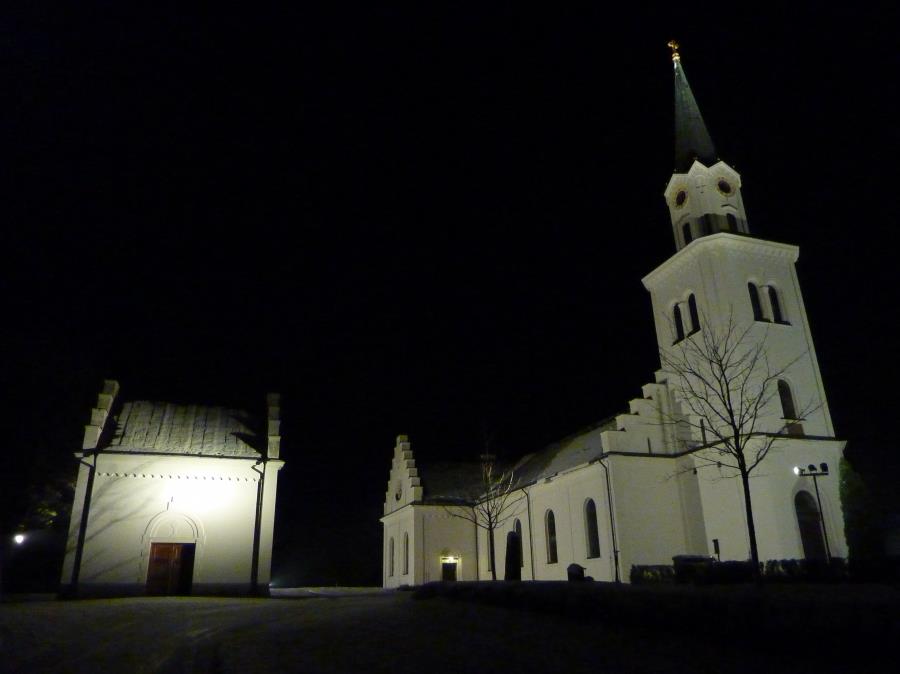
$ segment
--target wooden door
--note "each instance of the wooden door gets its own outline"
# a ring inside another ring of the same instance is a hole
[[[173,595],[190,594],[192,581],[195,544],[166,543],[151,543],[147,582],[147,594],[154,595]]]

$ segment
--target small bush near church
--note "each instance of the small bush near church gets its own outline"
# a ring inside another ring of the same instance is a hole
[[[674,583],[675,579],[675,570],[673,566],[667,565],[632,565],[630,573],[630,582],[635,585],[648,584],[658,584],[662,583],[669,584]]]

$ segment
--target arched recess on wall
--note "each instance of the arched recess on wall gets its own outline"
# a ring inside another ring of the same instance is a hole
[[[154,539],[165,539],[171,542],[184,543],[196,543],[201,544],[205,542],[205,532],[200,519],[181,511],[169,509],[161,512],[151,518],[145,528],[141,543],[147,545]]]
[[[598,523],[596,506],[593,499],[589,498],[585,501],[584,508],[585,531],[586,539],[586,550],[588,558],[596,558],[600,556],[600,549]]]
[[[547,551],[547,562],[554,565],[558,560],[557,541],[556,532],[555,517],[552,510],[547,510],[545,516],[545,532]]]
[[[517,536],[517,543],[519,548],[519,552],[520,566],[524,568],[524,561],[522,532],[522,528],[521,521],[517,518],[514,524],[514,530]]]
[[[153,544],[163,543],[186,544],[194,546],[191,555],[190,570],[189,575],[195,583],[203,579],[199,561],[203,556],[203,551],[206,538],[205,530],[201,520],[192,514],[170,508],[154,515],[148,522],[144,530],[141,540],[140,567],[140,577],[147,578]],[[190,593],[190,578],[185,592]],[[163,592],[163,594],[172,594],[172,590]]]
[[[825,546],[821,524],[821,517],[814,498],[809,492],[801,490],[796,495],[794,500],[795,510],[805,559],[813,559],[824,560],[826,556]]]
[[[409,573],[409,536],[408,532],[404,532],[403,543],[403,574],[405,575]]]

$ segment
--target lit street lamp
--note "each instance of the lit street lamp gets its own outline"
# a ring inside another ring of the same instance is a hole
[[[20,533],[21,534],[16,534],[13,538],[14,541],[16,545],[20,545],[24,543],[25,539],[25,535]]]
[[[817,477],[829,476],[829,468],[827,463],[822,462],[818,468],[813,464],[809,464],[805,469],[795,465],[793,469],[794,474],[798,476],[807,476],[812,477],[814,484],[818,508],[820,525],[823,535],[826,553],[826,562],[830,565],[831,558],[826,527],[825,528],[824,516],[817,481]]]

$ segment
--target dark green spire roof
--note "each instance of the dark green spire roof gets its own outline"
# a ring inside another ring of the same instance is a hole
[[[674,57],[675,107],[675,171],[686,172],[696,158],[708,167],[717,161],[717,157],[714,145],[705,124],[676,51]]]

